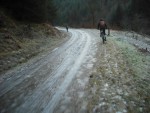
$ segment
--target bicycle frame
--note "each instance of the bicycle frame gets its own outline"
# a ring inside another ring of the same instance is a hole
[[[105,43],[106,39],[106,37],[103,31],[100,31],[100,37],[102,37],[103,45]]]

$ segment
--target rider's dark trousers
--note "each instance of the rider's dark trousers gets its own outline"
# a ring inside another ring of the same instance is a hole
[[[105,35],[106,35],[105,30],[106,29],[100,29],[101,32],[102,30]]]

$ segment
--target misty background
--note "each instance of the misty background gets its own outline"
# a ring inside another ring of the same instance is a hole
[[[100,18],[103,18],[111,28],[117,29],[121,29],[132,30],[148,34],[150,34],[150,29],[149,31],[150,25],[150,7],[149,9],[150,0],[93,0],[42,0],[1,0],[0,3],[1,9],[5,10],[8,14],[20,21],[37,22],[37,23],[44,22],[48,22],[52,24],[53,25],[58,25],[63,26],[67,25],[73,27],[89,27],[96,28],[98,22]]]

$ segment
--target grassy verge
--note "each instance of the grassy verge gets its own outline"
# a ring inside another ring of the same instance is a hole
[[[130,98],[135,101],[138,106],[141,106],[141,109],[139,111],[146,113],[148,113],[150,110],[149,106],[150,104],[150,83],[150,54],[147,52],[142,52],[141,50],[126,42],[121,42],[123,41],[117,39],[112,41],[117,45],[118,46],[119,46],[121,52],[122,52],[125,62],[127,62],[127,65],[130,70],[130,75],[133,77],[132,82],[134,84],[132,84],[136,92],[136,95],[132,96],[130,96],[127,98],[126,99],[130,101]],[[132,110],[130,109],[130,111],[134,111]]]
[[[149,97],[150,89],[150,83],[149,85],[150,79],[150,68],[149,70],[150,64],[150,54],[146,52],[142,52],[137,48],[127,42],[120,39],[114,38],[112,37],[108,39],[107,44],[103,45],[100,45],[99,51],[100,51],[97,57],[99,59],[96,64],[96,69],[95,70],[90,77],[89,82],[89,84],[87,88],[88,92],[88,101],[89,99],[88,106],[88,111],[89,113],[93,112],[95,113],[99,112],[104,113],[137,113],[149,113],[150,109],[149,107],[150,103],[150,95]]]

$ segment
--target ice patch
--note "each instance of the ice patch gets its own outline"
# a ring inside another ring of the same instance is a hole
[[[93,67],[93,64],[87,64],[87,68],[90,69]]]
[[[52,52],[56,51],[58,48],[55,48]]]
[[[99,104],[99,108],[100,107],[108,104],[105,102],[103,102]]]
[[[107,83],[104,85],[104,89],[102,90],[106,91],[107,90],[109,85]]]
[[[108,84],[107,83],[103,86],[108,87]]]
[[[114,97],[113,98],[113,99],[117,99],[122,100],[122,97],[118,95]]]
[[[96,62],[96,58],[94,58],[90,61],[95,62]]]

